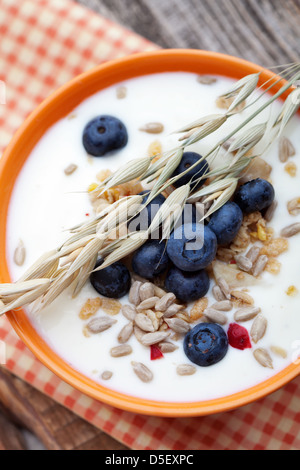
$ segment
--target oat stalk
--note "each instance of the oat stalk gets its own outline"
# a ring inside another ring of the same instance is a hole
[[[163,227],[163,238],[167,238],[182,212],[185,203],[199,201],[213,203],[203,217],[208,217],[225,204],[235,192],[240,174],[257,154],[250,157],[248,153],[264,138],[269,121],[247,127],[251,122],[300,79],[300,63],[291,65],[274,81],[270,80],[263,85],[269,84],[262,95],[246,106],[248,108],[258,101],[263,94],[279,83],[285,74],[293,74],[291,78],[269,99],[220,140],[196,163],[177,176],[172,176],[179,163],[186,148],[212,134],[219,129],[237,112],[238,108],[257,88],[260,74],[252,74],[240,79],[222,98],[234,98],[226,113],[205,116],[178,129],[178,146],[162,154],[159,159],[152,157],[138,158],[127,163],[107,178],[95,190],[100,198],[105,191],[121,184],[137,179],[141,182],[154,182],[147,201],[142,204],[142,196],[131,196],[122,198],[104,210],[90,221],[79,224],[70,230],[70,235],[63,245],[43,255],[16,283],[0,285],[0,315],[12,310],[35,302],[35,308],[39,310],[54,301],[67,287],[72,289],[73,295],[77,295],[93,270],[97,259],[102,258],[102,263],[96,270],[103,269],[133,252],[147,240],[151,232]],[[204,175],[191,177],[189,184],[181,186],[171,193],[154,218],[148,230],[131,233],[122,231],[133,217],[139,214],[156,195],[161,193],[200,164],[204,160],[212,161],[226,143],[235,137],[228,147],[228,152],[233,152],[234,156],[230,164],[223,164],[212,170],[208,168]],[[273,124],[267,146],[282,133],[289,121],[299,108],[300,102],[300,90],[296,87],[288,96]],[[210,183],[197,190],[193,189],[205,178],[210,178]]]

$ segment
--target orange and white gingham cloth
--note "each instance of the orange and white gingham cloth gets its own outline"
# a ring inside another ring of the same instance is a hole
[[[136,52],[156,49],[155,45],[115,24],[68,0],[0,0],[0,79],[6,83],[6,104],[0,104],[0,146],[2,151],[26,116],[53,90],[78,74],[101,62]],[[198,418],[158,418],[139,415],[115,409],[90,398],[72,388],[57,377],[38,361],[18,338],[5,317],[0,317],[0,340],[6,343],[7,368],[12,372],[88,421],[133,449],[171,450],[226,449],[242,450],[267,449],[300,449],[300,377],[279,391],[260,401],[231,412]]]

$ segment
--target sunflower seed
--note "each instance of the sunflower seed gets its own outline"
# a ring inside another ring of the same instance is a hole
[[[296,215],[300,214],[300,197],[297,197],[291,200],[287,203],[287,208],[290,215]]]
[[[132,347],[129,345],[121,345],[119,346],[118,346],[111,348],[110,353],[111,356],[114,357],[122,357],[128,355],[132,353]]]
[[[247,257],[242,255],[239,255],[235,257],[235,260],[238,267],[240,269],[243,271],[247,272],[251,271],[252,267],[252,261],[248,258]]]
[[[213,77],[206,75],[198,75],[197,77],[197,81],[202,84],[206,85],[210,85],[216,83],[217,79]]]
[[[129,339],[131,336],[133,332],[133,324],[134,323],[130,322],[124,326],[121,330],[117,338],[120,343],[126,343]]]
[[[273,353],[283,358],[287,358],[287,351],[284,349],[278,346],[271,346],[270,348]]]
[[[145,310],[153,308],[156,304],[159,299],[158,297],[150,297],[141,302],[137,307],[137,311],[140,312],[144,311]]]
[[[255,245],[251,247],[247,253],[246,256],[252,263],[253,264],[255,263],[258,258],[260,251],[260,247]]]
[[[280,234],[282,237],[289,238],[294,236],[299,233],[300,233],[300,223],[294,223],[282,229]]]
[[[167,293],[161,298],[157,301],[155,305],[155,309],[161,312],[165,312],[175,301],[176,300],[176,296],[172,293]]]
[[[144,312],[151,321],[153,325],[154,331],[157,331],[159,327],[160,324],[159,317],[155,314],[158,313],[161,315],[163,314],[160,312],[154,312],[150,309]]]
[[[146,332],[154,332],[154,327],[150,318],[146,315],[142,313],[138,313],[135,318],[135,324],[142,330]]]
[[[246,308],[242,308],[236,311],[234,315],[234,320],[237,322],[242,322],[250,320],[260,313],[261,309],[257,307],[244,307]]]
[[[136,325],[134,325],[133,331],[135,336],[137,340],[141,343],[142,338],[145,334],[146,333],[142,330]]]
[[[22,240],[20,240],[14,252],[14,256],[13,258],[14,262],[17,266],[21,266],[24,264],[26,256],[26,252],[24,244]]]
[[[266,266],[268,262],[268,257],[265,255],[260,255],[254,265],[253,270],[253,276],[256,277],[260,275]]]
[[[141,300],[140,299],[139,291],[140,287],[143,284],[139,281],[135,281],[132,285],[129,292],[129,299],[130,303],[134,304],[135,306],[139,305]]]
[[[167,292],[158,286],[154,285],[154,295],[160,298],[162,298],[165,294],[166,296]]]
[[[131,363],[134,371],[140,380],[146,383],[150,382],[153,378],[153,374],[148,367],[143,364],[143,363],[132,361]]]
[[[71,163],[71,164],[67,166],[64,170],[65,175],[69,176],[69,175],[73,174],[77,169],[79,167],[75,164]]]
[[[103,317],[98,317],[93,319],[86,325],[88,331],[94,334],[96,334],[104,331],[111,327],[111,326],[117,322],[117,321],[109,317]]]
[[[245,292],[236,290],[232,290],[234,291],[231,291],[232,300],[242,304],[254,305],[254,300],[250,295]]]
[[[294,156],[296,152],[294,147],[290,140],[286,137],[285,138],[284,136],[280,138],[279,143],[279,160],[284,163],[285,162],[287,161],[289,157]]]
[[[158,134],[163,132],[164,128],[163,124],[158,122],[151,122],[146,124],[140,128],[138,129],[141,131],[152,134]]]
[[[140,286],[139,293],[141,302],[155,296],[156,295],[154,292],[154,285],[148,281]]]
[[[117,99],[122,99],[126,98],[127,94],[127,88],[125,86],[121,85],[116,88],[116,93]]]
[[[176,371],[178,375],[183,376],[193,375],[196,371],[196,367],[192,365],[188,364],[182,364],[177,366]]]
[[[178,349],[178,345],[177,347],[174,343],[171,342],[165,341],[161,343],[160,342],[158,346],[162,353],[166,353],[173,352],[177,349]]]
[[[227,300],[231,300],[230,290],[228,284],[224,278],[219,278],[217,281],[217,283],[219,287]]]
[[[268,222],[270,222],[273,218],[275,212],[278,206],[278,203],[275,199],[266,211],[264,215],[264,219]]]
[[[215,299],[220,302],[221,300],[222,302],[225,298],[225,296],[222,291],[218,285],[215,285],[212,290],[212,293]]]
[[[256,360],[264,367],[270,368],[273,369],[273,362],[269,354],[266,350],[262,348],[257,348],[259,349],[254,350],[253,354]]]
[[[227,300],[225,300],[217,302],[212,305],[211,304],[211,308],[222,311],[230,311],[233,307],[233,305],[231,301]]]
[[[254,343],[257,343],[265,334],[267,327],[267,320],[264,316],[260,314],[255,319],[253,323],[250,331],[250,335]]]
[[[101,375],[101,378],[104,380],[108,380],[112,377],[113,373],[112,372],[107,370],[108,371],[104,371]]]
[[[171,333],[169,332],[164,332],[156,331],[157,332],[143,334],[145,335],[141,338],[141,342],[144,346],[148,346],[159,343],[159,342],[163,341],[170,336]]]
[[[183,334],[187,333],[190,329],[190,325],[186,322],[183,320],[179,318],[166,318],[165,321],[171,329],[177,333]]]
[[[165,312],[163,312],[163,317],[166,318],[172,317],[182,310],[183,310],[184,306],[179,304],[175,304],[175,303],[170,306],[169,306]]]
[[[122,308],[122,313],[126,319],[127,318],[130,321],[134,321],[135,317],[137,312],[135,307],[130,305],[123,305]]]
[[[225,325],[226,324],[228,320],[226,316],[221,312],[212,308],[207,308],[204,312],[204,316],[214,323],[217,323],[221,325]]]

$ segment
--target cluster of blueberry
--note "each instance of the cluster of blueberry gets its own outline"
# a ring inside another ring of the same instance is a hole
[[[258,178],[240,186],[233,199],[225,204],[211,216],[206,226],[199,222],[196,209],[193,205],[191,221],[183,218],[182,225],[175,227],[167,242],[151,238],[135,252],[132,259],[132,270],[140,276],[153,281],[157,276],[165,274],[165,289],[173,292],[180,301],[187,302],[194,301],[206,295],[210,286],[209,276],[205,270],[215,258],[218,246],[226,246],[234,240],[242,224],[244,214],[267,209],[274,200],[274,188],[268,181]],[[219,362],[226,354],[228,347],[227,335],[222,327],[216,324],[198,323],[186,336],[184,342],[184,352],[192,362],[202,366],[208,366]],[[91,154],[101,156],[107,152],[124,146],[127,142],[127,134],[125,126],[118,119],[107,116],[100,116],[89,123],[84,130],[83,139],[84,148]],[[120,298],[129,291],[131,280],[130,273],[124,264],[118,262],[91,275],[91,283],[100,294],[112,298]],[[194,190],[205,184],[205,178],[200,179],[209,169],[207,161],[202,159],[202,162],[174,183],[178,187],[191,181],[195,181]],[[164,195],[158,195],[143,210],[134,229],[139,231],[141,219],[148,228],[160,206],[165,202]],[[202,158],[198,153],[186,152],[173,176],[180,174]],[[148,194],[145,190],[143,202],[147,202]],[[97,266],[102,263],[99,259]]]

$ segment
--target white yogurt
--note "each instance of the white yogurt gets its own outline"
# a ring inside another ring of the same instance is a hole
[[[121,100],[116,98],[116,86],[103,90],[87,99],[75,109],[73,119],[64,118],[48,130],[32,152],[21,172],[15,186],[11,200],[8,223],[7,250],[11,275],[15,280],[45,251],[58,246],[68,235],[64,230],[88,218],[92,211],[86,190],[100,169],[116,169],[127,160],[146,155],[148,146],[156,137],[162,142],[164,151],[176,146],[176,138],[171,132],[200,117],[208,114],[221,113],[215,104],[216,97],[227,90],[233,81],[220,77],[215,84],[208,86],[198,84],[195,74],[183,73],[166,73],[136,78],[123,83],[128,89],[127,97]],[[64,292],[57,300],[38,315],[34,315],[28,311],[30,321],[51,347],[74,368],[110,388],[126,394],[155,400],[184,402],[206,400],[228,395],[245,389],[267,379],[290,364],[300,352],[300,328],[299,295],[290,298],[286,294],[287,287],[293,285],[300,290],[299,235],[289,240],[289,251],[278,257],[282,265],[280,275],[274,276],[264,272],[262,286],[249,287],[249,292],[268,321],[267,333],[257,346],[269,349],[272,345],[283,347],[288,353],[287,359],[273,356],[274,370],[263,368],[253,359],[253,349],[238,350],[231,347],[223,360],[212,367],[198,368],[194,375],[185,377],[177,376],[176,365],[189,362],[183,352],[181,345],[177,351],[164,355],[163,359],[150,361],[149,348],[143,347],[133,336],[129,341],[134,353],[126,357],[112,358],[109,352],[112,346],[118,346],[117,335],[127,320],[119,313],[117,322],[111,329],[86,339],[82,334],[83,322],[78,315],[87,298],[97,297],[97,293],[88,283],[76,299],[71,299],[70,292]],[[128,146],[108,157],[88,159],[81,142],[83,128],[88,121],[99,114],[113,114],[125,123],[129,136]],[[283,227],[299,221],[299,216],[291,217],[286,210],[287,200],[300,196],[299,175],[293,179],[283,169],[283,164],[278,161],[276,143],[264,157],[273,167],[271,176],[279,205],[271,225],[277,236]],[[222,130],[192,146],[192,150],[205,154],[225,131],[243,120],[249,111],[244,111],[225,124]],[[300,148],[299,119],[295,117],[284,135],[290,138],[297,150],[293,161],[300,168]],[[133,373],[131,360],[142,362],[152,370],[154,377],[152,382],[145,384]],[[13,254],[20,238],[24,241],[27,253],[25,265],[20,268],[13,263]],[[154,136],[138,131],[142,124],[160,121],[166,126],[162,135]],[[66,177],[63,170],[71,163],[78,165],[78,170],[70,176]],[[103,381],[100,374],[105,370],[110,370],[114,373],[110,381]],[[254,121],[262,122],[269,117],[270,109]],[[280,103],[272,105],[272,113],[279,113]],[[228,313],[228,324],[233,321],[234,310]],[[242,324],[250,331],[252,321]],[[209,292],[210,304],[214,301]]]

